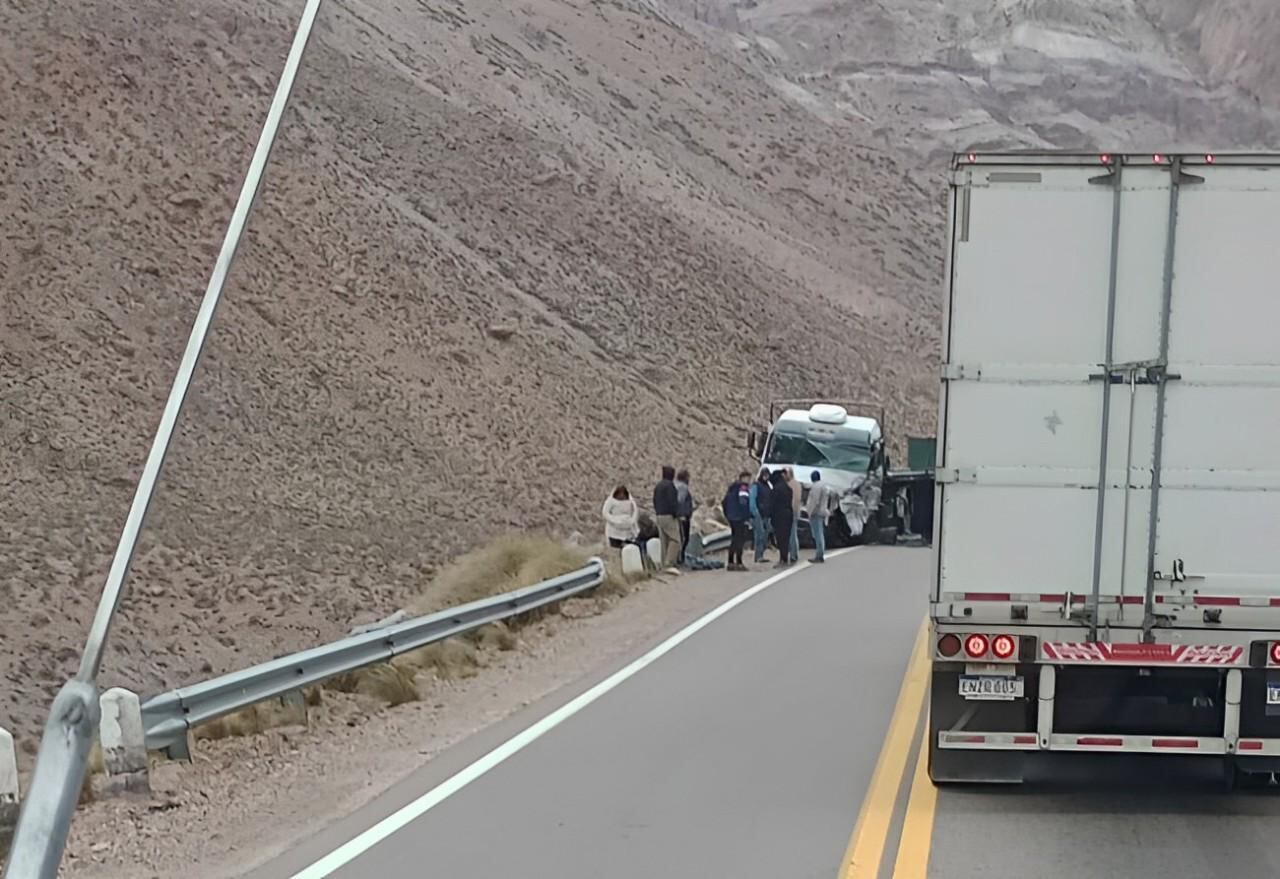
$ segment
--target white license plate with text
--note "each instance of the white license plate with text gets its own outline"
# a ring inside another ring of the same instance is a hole
[[[967,700],[1006,701],[1024,697],[1025,693],[1024,677],[1018,676],[994,675],[962,675],[959,679],[959,695]]]

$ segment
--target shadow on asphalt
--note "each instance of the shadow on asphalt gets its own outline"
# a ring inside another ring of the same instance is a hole
[[[951,807],[967,811],[996,814],[1165,815],[1264,816],[1280,813],[1280,786],[1273,785],[1247,789],[1231,789],[1227,780],[1229,776],[1223,761],[1213,758],[1182,760],[1154,756],[1068,755],[1073,759],[1063,760],[1058,755],[1044,759],[1032,758],[1027,767],[1026,780],[1022,785],[949,785],[942,790]]]

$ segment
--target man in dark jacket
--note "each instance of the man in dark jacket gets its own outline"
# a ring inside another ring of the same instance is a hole
[[[678,490],[675,484],[675,469],[671,466],[663,466],[662,477],[654,489],[654,513],[656,518],[661,546],[662,567],[669,570],[677,567],[681,546],[681,535],[678,516],[679,512],[679,501]]]
[[[754,562],[758,564],[767,561],[766,554],[770,524],[772,492],[769,483],[770,470],[762,468],[757,479],[750,487],[750,501],[752,521],[752,532],[754,548]]]
[[[727,569],[731,571],[747,571],[743,559],[743,553],[746,541],[747,523],[751,518],[750,487],[751,475],[744,471],[729,487],[722,503],[722,508],[731,529],[731,539]]]
[[[771,503],[771,518],[773,530],[780,557],[777,567],[782,568],[794,563],[796,559],[790,556],[790,536],[795,520],[793,505],[793,491],[786,479],[783,470],[773,472],[771,479],[772,496]]]

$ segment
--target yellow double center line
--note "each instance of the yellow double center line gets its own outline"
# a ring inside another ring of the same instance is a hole
[[[839,873],[839,879],[878,879],[899,791],[905,774],[915,730],[922,713],[929,680],[928,623],[926,619],[920,626],[882,749]],[[927,774],[928,723],[926,723],[894,869],[894,879],[925,879],[936,800],[936,792]]]

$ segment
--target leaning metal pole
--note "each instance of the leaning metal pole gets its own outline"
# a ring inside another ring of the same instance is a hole
[[[96,681],[115,613],[121,601],[136,547],[170,444],[252,208],[322,0],[307,1],[259,139],[140,478],[106,581],[77,674],[56,695],[44,730],[28,795],[23,802],[18,823],[3,875],[4,879],[56,879],[72,818],[84,781],[89,750],[97,731],[100,711]]]

